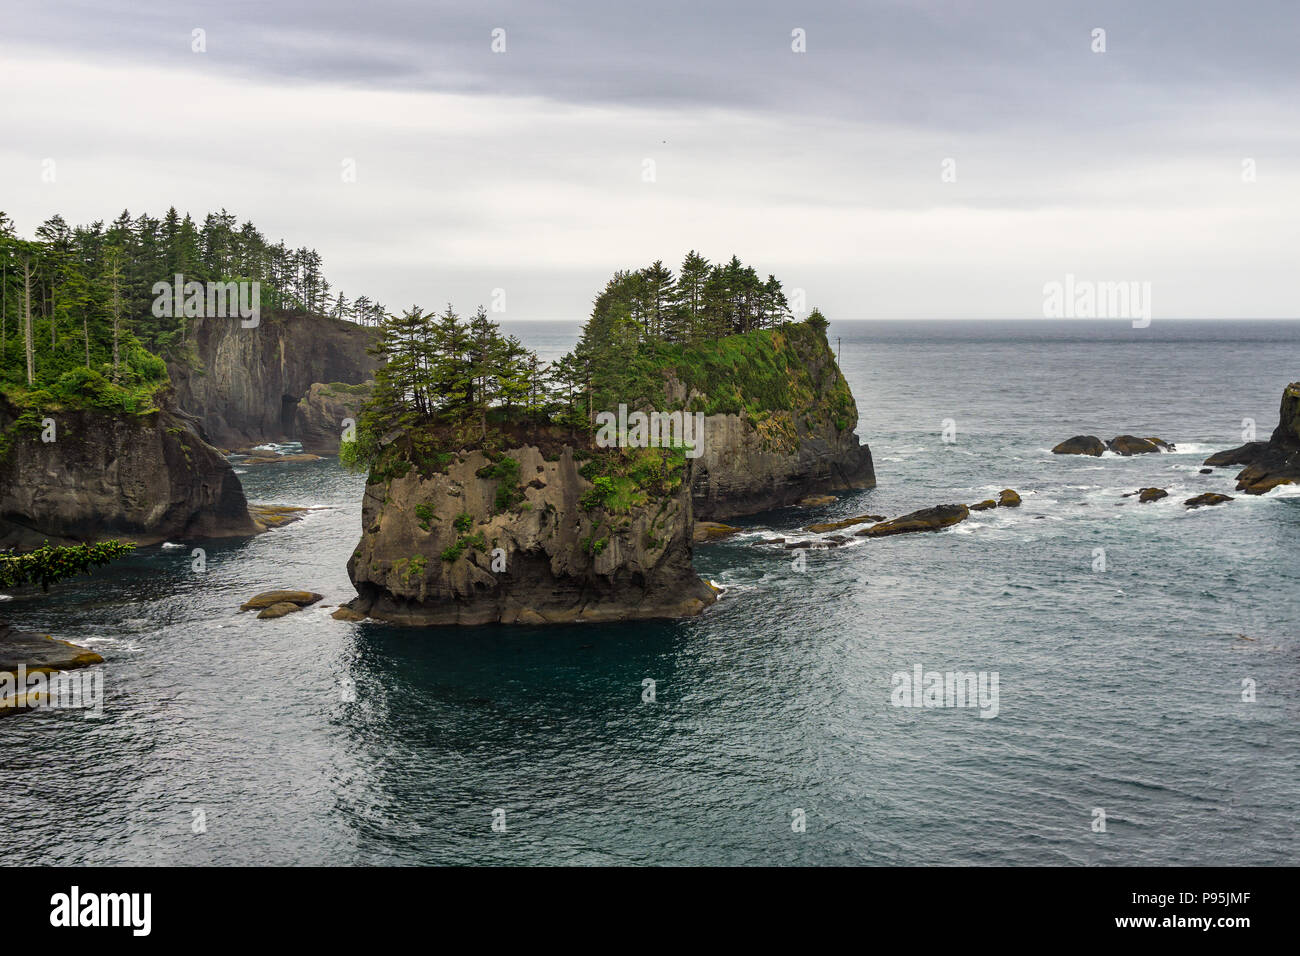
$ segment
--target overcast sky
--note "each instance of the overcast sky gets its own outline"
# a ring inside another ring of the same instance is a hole
[[[399,307],[453,302],[464,312],[506,290],[506,319],[581,319],[610,272],[661,258],[675,266],[690,247],[715,260],[733,255],[805,292],[830,318],[1041,317],[1044,283],[1064,279],[1151,282],[1154,317],[1298,317],[1300,232],[1300,3],[1277,2],[939,2],[773,3],[637,2],[248,2],[0,0],[0,204],[26,236],[54,212],[75,223],[177,207],[197,216],[224,206],[274,239],[318,248],[334,285]],[[792,30],[806,31],[806,53],[792,51]],[[193,30],[205,30],[206,52],[193,52]],[[1105,29],[1105,53],[1093,52],[1095,28]],[[496,28],[504,29],[505,53],[491,51]],[[943,182],[944,160],[954,160],[956,182]],[[42,182],[43,162],[54,160],[55,182]],[[1257,181],[1243,181],[1243,161],[1253,160]],[[344,161],[355,162],[356,182],[343,182]]]

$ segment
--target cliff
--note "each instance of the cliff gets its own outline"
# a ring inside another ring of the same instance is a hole
[[[208,441],[225,448],[239,448],[264,441],[300,440],[299,405],[315,383],[359,384],[372,378],[377,361],[365,351],[378,338],[378,330],[343,321],[301,312],[264,313],[258,326],[249,329],[228,318],[192,319],[186,336],[187,359],[168,362],[178,408],[198,419]],[[330,453],[337,451],[341,423],[335,422],[332,438],[326,432],[314,433],[314,449]]]
[[[876,484],[870,449],[854,434],[858,419],[857,404],[836,362],[823,331],[804,322],[690,346],[666,356],[666,403],[705,413],[703,450],[695,465],[691,484],[696,519],[717,520],[787,506],[813,494],[871,488]]]
[[[165,409],[138,415],[94,409],[26,414],[0,395],[0,538],[0,547],[36,547],[47,541],[57,544],[119,538],[145,544],[196,537],[219,537],[252,534],[258,530],[251,520],[243,490],[229,463],[200,437],[194,424]],[[42,441],[40,417],[51,417],[55,423],[54,441]]]
[[[691,568],[692,514],[688,459],[659,448],[630,451],[585,449],[548,436],[490,453],[481,450],[429,453],[405,436],[386,447],[372,469],[363,503],[363,533],[347,569],[359,595],[351,610],[394,623],[420,625],[589,622],[693,615],[715,600],[714,592]]]
[[[1300,383],[1291,383],[1284,389],[1280,405],[1279,422],[1268,441],[1251,442],[1236,448],[1216,453],[1205,460],[1206,465],[1222,467],[1236,465],[1246,466],[1237,476],[1237,490],[1250,494],[1262,494],[1281,484],[1300,483]]]
[[[292,430],[292,437],[301,443],[305,452],[317,454],[337,454],[344,428],[343,423],[349,420],[354,424],[359,421],[361,405],[370,395],[371,383],[356,384],[334,383],[314,383],[296,406]]]

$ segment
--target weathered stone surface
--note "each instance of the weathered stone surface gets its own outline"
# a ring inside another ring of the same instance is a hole
[[[1232,496],[1225,495],[1217,493],[1207,492],[1185,500],[1184,504],[1190,509],[1206,506],[1212,506],[1234,500]]]
[[[62,671],[99,664],[105,662],[101,655],[84,647],[46,635],[33,632],[19,631],[0,621],[0,672],[17,673],[18,666],[25,666],[28,673]]]
[[[360,419],[360,407],[370,394],[370,384],[318,383],[313,383],[298,404],[295,412],[294,435],[307,452],[322,454],[337,454],[345,422],[349,420],[354,424]]]
[[[1018,507],[1022,504],[1022,499],[1014,489],[1005,489],[1000,492],[997,504],[1000,507]]]
[[[357,622],[366,620],[366,616],[346,606],[342,606],[333,611],[330,616],[334,619],[352,622]]]
[[[267,608],[280,603],[288,603],[298,606],[306,606],[322,600],[322,595],[310,591],[277,589],[259,593],[241,605],[239,610],[244,611],[256,609]]]
[[[282,617],[302,610],[301,606],[297,604],[289,602],[278,602],[263,609],[256,615],[258,619],[273,619]]]
[[[378,329],[301,312],[263,313],[258,327],[244,329],[239,321],[225,318],[191,318],[187,339],[196,363],[169,362],[168,370],[175,387],[178,407],[199,420],[208,440],[223,448],[236,448],[268,440],[282,441],[297,438],[299,404],[314,383],[362,383],[372,379],[378,361],[366,351],[378,338]],[[337,450],[338,427],[331,441],[318,450],[331,454]]]
[[[885,520],[885,515],[864,514],[837,521],[813,524],[803,528],[804,532],[821,533],[837,530],[859,524],[870,522],[879,522]]]
[[[716,592],[691,569],[692,526],[690,463],[675,490],[618,514],[582,507],[580,498],[594,485],[581,476],[571,448],[566,445],[555,460],[547,460],[537,446],[525,445],[502,452],[519,464],[519,474],[537,479],[521,486],[523,500],[501,511],[495,504],[498,480],[477,475],[491,463],[482,451],[466,451],[442,470],[423,477],[417,468],[367,484],[362,513],[362,537],[347,567],[359,596],[348,606],[358,613],[398,624],[423,625],[590,622],[692,616],[716,600]],[[499,548],[500,564],[493,570],[493,550]]]
[[[969,508],[963,504],[946,504],[916,511],[857,532],[856,536],[876,537],[915,532],[938,531],[956,524],[969,517]]]
[[[241,485],[229,463],[200,437],[194,423],[165,409],[141,417],[92,409],[58,412],[58,441],[42,442],[39,434],[10,432],[9,451],[0,459],[0,548],[25,548],[116,538],[144,544],[193,538],[250,535],[256,532]],[[8,431],[20,412],[0,396],[0,431]]]
[[[1140,488],[1136,495],[1140,503],[1150,503],[1164,498],[1168,496],[1168,492],[1164,489],[1153,487]]]
[[[870,449],[855,433],[859,413],[850,393],[842,409],[825,398],[849,390],[824,337],[790,331],[785,340],[789,358],[811,374],[811,402],[793,411],[772,411],[758,420],[746,414],[722,414],[706,416],[701,453],[693,465],[693,508],[697,519],[719,520],[793,505],[811,496],[875,487],[876,482]],[[693,397],[682,384],[670,378],[668,392],[670,407],[686,406]]]
[[[986,499],[982,501],[971,505],[969,507],[971,511],[978,511],[989,510],[997,507],[998,501],[994,499]]]
[[[695,521],[692,536],[694,542],[703,542],[715,540],[727,537],[739,532],[739,528],[721,523],[706,521]]]
[[[1087,455],[1100,457],[1106,449],[1105,443],[1098,437],[1089,435],[1080,435],[1068,439],[1055,446],[1051,452],[1055,454],[1072,454]]]

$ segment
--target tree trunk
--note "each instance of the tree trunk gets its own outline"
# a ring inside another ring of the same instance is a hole
[[[31,289],[32,269],[29,255],[22,260],[24,289],[24,338],[27,376],[28,387],[34,387],[34,351],[31,306]]]

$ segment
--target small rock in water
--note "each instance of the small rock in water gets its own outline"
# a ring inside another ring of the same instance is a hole
[[[1021,506],[1022,500],[1018,493],[1012,489],[1005,489],[1000,492],[999,498],[997,503],[999,507],[1016,507]]]
[[[1168,492],[1163,489],[1151,487],[1141,489],[1136,493],[1140,503],[1148,503],[1159,500],[1168,496]]]
[[[819,507],[835,503],[837,499],[834,495],[821,495],[819,496],[811,496],[801,499],[797,504],[802,507]]]
[[[989,510],[997,507],[998,503],[995,499],[985,499],[985,500],[969,506],[971,511],[978,511]]]
[[[261,610],[256,617],[259,619],[272,619],[281,617],[303,610],[299,605],[289,602],[280,602],[271,605]]]
[[[1187,499],[1184,503],[1190,510],[1199,507],[1216,505],[1234,500],[1232,496],[1209,492]]]
[[[1214,469],[1210,468],[1203,468],[1198,472],[1201,474],[1212,474]]]
[[[314,592],[295,590],[272,590],[257,594],[239,607],[241,611],[269,608],[273,605],[281,603],[289,603],[299,607],[316,603],[322,599],[322,595]]]
[[[1080,435],[1068,439],[1060,443],[1052,449],[1052,454],[1069,454],[1088,455],[1100,457],[1106,449],[1106,446],[1099,437],[1088,435]]]

